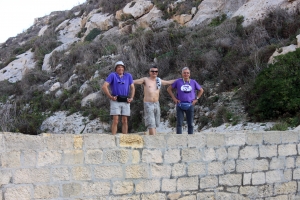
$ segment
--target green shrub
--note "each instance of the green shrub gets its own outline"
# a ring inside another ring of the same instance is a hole
[[[293,116],[299,111],[300,107],[300,89],[299,85],[300,79],[300,49],[298,49],[294,52],[291,52],[287,54],[276,57],[277,62],[262,70],[258,76],[255,81],[253,90],[251,92],[252,101],[249,107],[249,112],[254,119],[260,120],[275,119],[281,116],[285,115],[289,115]]]
[[[226,14],[222,14],[222,15],[212,19],[212,20],[209,25],[210,26],[215,27],[213,26],[218,26],[219,25],[227,19],[227,15]]]
[[[100,34],[101,33],[100,29],[96,28],[95,28],[93,29],[92,29],[84,39],[84,41],[91,41],[96,38],[96,36]]]

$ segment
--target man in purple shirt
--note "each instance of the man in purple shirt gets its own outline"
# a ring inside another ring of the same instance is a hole
[[[182,134],[182,126],[185,112],[186,116],[188,127],[188,134],[193,134],[193,130],[194,110],[194,106],[198,101],[198,100],[202,95],[204,91],[202,87],[194,80],[190,78],[190,71],[188,67],[184,67],[182,70],[182,78],[178,79],[171,85],[167,88],[168,93],[169,93],[176,105],[176,114],[177,118],[176,133],[178,134]],[[172,89],[176,90],[176,98],[173,93]],[[198,91],[196,96],[196,90]]]
[[[113,120],[111,128],[112,134],[115,135],[117,131],[117,127],[119,119],[119,115],[123,116],[122,117],[122,133],[127,135],[128,131],[128,122],[127,117],[130,116],[130,104],[133,100],[135,92],[135,87],[134,87],[132,75],[129,73],[125,73],[125,64],[121,61],[115,62],[115,72],[110,73],[102,87],[102,89],[107,96],[110,100],[110,113],[113,117]],[[110,91],[109,89],[110,86]]]

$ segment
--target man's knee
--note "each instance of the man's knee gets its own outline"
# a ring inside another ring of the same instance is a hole
[[[122,123],[125,124],[128,122],[127,117],[122,117]]]

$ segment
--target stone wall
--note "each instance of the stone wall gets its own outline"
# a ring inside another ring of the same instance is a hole
[[[152,136],[130,135],[85,134],[81,135],[63,134],[42,134],[38,136],[33,136],[14,133],[0,133],[0,200],[27,200],[46,199],[77,200],[132,200],[179,199],[183,200],[214,199],[300,199],[298,195],[300,175],[299,138],[300,132],[290,132],[247,132],[225,133],[198,133],[194,135],[177,135],[173,134]]]

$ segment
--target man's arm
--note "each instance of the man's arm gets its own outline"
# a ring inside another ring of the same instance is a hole
[[[145,78],[144,77],[139,79],[133,80],[134,85],[135,84],[142,84],[146,81],[144,80]]]
[[[106,94],[108,98],[115,101],[116,99],[116,97],[112,96],[110,93],[108,88],[109,84],[109,83],[105,81],[102,87],[102,91]]]
[[[162,85],[171,85],[172,84],[177,80],[175,79],[171,80],[167,80],[169,81],[164,80],[161,80]]]
[[[202,95],[204,91],[202,87],[198,92],[197,97],[198,100]]]
[[[131,93],[130,98],[126,101],[129,103],[133,100],[135,93],[135,88],[133,82],[130,86],[130,89]]]
[[[172,90],[173,89],[171,85],[167,88],[167,91],[171,97],[173,101],[177,104],[178,102],[178,100],[175,96]]]

